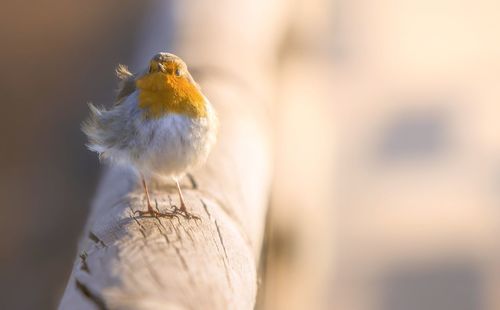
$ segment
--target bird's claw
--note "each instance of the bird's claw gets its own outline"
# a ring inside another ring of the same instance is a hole
[[[174,205],[173,208],[173,213],[178,214],[189,220],[190,219],[198,220],[201,221],[201,218],[198,216],[194,214],[187,211],[186,207],[181,205],[181,208],[178,208],[178,207]]]
[[[175,217],[175,218],[179,219],[179,216],[181,216],[189,220],[189,219],[193,219],[197,221],[201,221],[200,217],[187,211],[188,210],[184,207],[178,208],[177,206],[173,206],[173,210],[171,211],[163,212],[155,211],[155,210],[151,208],[146,211],[142,211],[138,210],[134,211],[134,215],[137,214],[142,217],[153,217],[157,218],[162,217],[170,218],[170,219]]]
[[[150,209],[146,211],[142,211],[138,210],[134,211],[134,215],[137,214],[142,217],[153,217],[157,218],[161,217],[165,217],[169,218],[178,217],[178,216],[176,213],[172,212],[161,212]]]

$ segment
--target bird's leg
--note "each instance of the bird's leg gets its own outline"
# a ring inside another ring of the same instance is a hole
[[[180,185],[177,179],[177,177],[175,180],[179,197],[180,201],[180,206],[179,211],[183,212],[187,212],[187,210],[185,204],[183,195],[181,190]]]
[[[171,218],[176,217],[176,219],[180,215],[188,219],[194,219],[201,220],[197,215],[192,214],[187,211],[182,192],[180,188],[179,182],[175,179],[180,200],[180,208],[174,207],[174,210],[169,212],[160,212],[154,209],[153,209],[146,181],[145,180],[144,175],[141,174],[141,180],[144,191],[146,196],[147,202],[147,211],[142,211],[138,210],[133,213],[137,213],[139,216],[162,217],[166,217]]]
[[[151,204],[150,197],[146,182],[144,177],[141,173],[141,179],[143,187],[144,190],[146,195],[147,201],[147,205],[148,211],[149,213],[153,213],[154,211]]]
[[[187,210],[183,195],[181,190],[180,185],[177,178],[174,178],[177,188],[180,201],[180,208],[178,208],[179,213],[180,213],[189,219],[192,218],[200,220],[200,218],[196,215],[189,213]]]
[[[151,202],[149,193],[147,185],[143,174],[141,174],[141,180],[144,191],[146,195],[147,203],[147,211],[142,211],[138,210],[133,213],[138,213],[140,217],[141,216],[147,215],[153,217],[151,216],[158,217],[170,217],[168,218],[176,217],[177,215],[173,213],[162,213],[153,209]]]

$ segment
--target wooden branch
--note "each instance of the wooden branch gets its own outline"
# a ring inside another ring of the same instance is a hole
[[[279,45],[278,37],[284,28],[285,2],[270,3],[265,0],[239,2],[225,1],[215,5],[210,1],[160,1],[153,7],[143,34],[143,44],[139,47],[141,63],[148,60],[152,54],[169,46],[168,51],[178,54],[187,62],[191,72],[217,111],[220,122],[218,141],[204,168],[193,174],[195,182],[183,181],[183,191],[190,211],[200,216],[202,220],[139,218],[134,216],[134,210],[146,210],[145,199],[137,179],[131,172],[123,168],[111,167],[105,174],[98,191],[79,249],[70,278],[60,304],[60,309],[253,309],[257,288],[256,270],[260,251],[271,180],[271,134],[268,109],[274,96],[273,65],[275,50]],[[174,184],[150,184],[152,198],[160,210],[179,204]]]
[[[256,292],[256,267],[261,241],[270,180],[270,150],[268,140],[269,134],[263,107],[249,92],[242,97],[238,87],[232,87],[225,81],[215,79],[202,82],[205,92],[216,105],[221,123],[221,130],[218,143],[205,168],[193,174],[194,183],[186,179],[183,183],[184,193],[191,211],[200,216],[201,221],[178,218],[146,218],[134,216],[134,210],[146,210],[145,198],[135,176],[127,169],[112,167],[108,169],[100,185],[87,226],[79,246],[79,252],[69,281],[60,305],[61,309],[253,309]],[[156,184],[152,183],[152,197],[161,211],[173,204],[179,205],[174,184]]]

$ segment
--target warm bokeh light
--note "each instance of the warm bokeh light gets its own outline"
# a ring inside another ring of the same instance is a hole
[[[276,1],[267,14],[276,14],[276,29],[272,29],[272,42],[259,42],[259,36],[251,36],[246,46],[235,46],[230,36],[217,36],[217,26],[206,44],[207,50],[220,43],[229,52],[219,61],[231,62],[238,51],[266,59],[261,88],[273,88],[271,102],[275,161],[269,223],[258,304],[261,309],[432,310],[483,310],[500,308],[500,267],[499,262],[500,208],[500,1],[406,0],[400,1],[324,0]],[[55,306],[64,286],[97,181],[99,168],[96,157],[85,149],[80,124],[87,112],[87,100],[104,105],[112,101],[115,84],[113,69],[119,63],[131,64],[133,69],[159,45],[152,38],[186,32],[176,29],[168,33],[161,30],[175,21],[192,22],[188,11],[184,16],[170,16],[168,8],[176,2],[159,4],[153,1],[92,1],[80,4],[54,0],[44,4],[5,3],[0,30],[3,41],[1,52],[3,74],[0,78],[3,111],[0,190],[2,202],[0,245],[0,309],[49,309]],[[216,4],[204,5],[208,16],[243,33],[253,25],[240,24],[238,16],[218,16]],[[259,68],[243,63],[232,67],[258,72]],[[253,14],[257,24],[260,11],[242,10],[239,14]]]

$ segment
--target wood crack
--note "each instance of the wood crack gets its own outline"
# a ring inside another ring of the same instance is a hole
[[[88,238],[94,242],[94,243],[102,245],[103,247],[107,247],[107,245],[95,234],[91,231],[89,231],[88,237],[90,237]]]
[[[159,232],[164,238],[166,243],[169,244],[170,244],[170,241],[166,232],[166,229],[162,223],[160,221],[160,224],[156,224],[156,226]],[[160,226],[163,227],[164,231],[162,231],[162,230],[159,225],[162,225]]]
[[[80,270],[81,270],[88,273],[89,274],[91,273],[88,265],[87,260],[88,255],[84,250],[83,252],[79,254],[79,256],[81,260]]]
[[[214,195],[208,192],[204,192],[203,190],[198,190],[201,195],[197,197],[202,196],[209,199],[212,199],[218,206],[230,219],[234,221],[235,225],[240,232],[245,241],[251,247],[253,247],[253,243],[247,234],[244,228],[245,226],[240,218],[229,208],[227,206],[222,200],[218,198]],[[201,201],[206,213],[211,217],[208,209],[209,209],[205,201],[201,197],[200,199]]]
[[[225,272],[226,278],[228,282],[229,287],[232,289],[232,282],[230,276],[228,267],[229,259],[227,253],[226,248],[224,244],[223,239],[221,235],[220,229],[218,224],[216,220],[215,219],[214,223],[216,227],[220,242],[224,252],[224,255],[225,259],[223,259],[223,263],[225,268]]]
[[[75,284],[77,289],[89,300],[100,310],[107,310],[109,309],[106,304],[104,298],[97,293],[92,291],[89,287],[77,279],[75,279]]]
[[[147,237],[146,235],[144,226],[137,220],[135,216],[131,216],[131,217],[136,223],[139,227],[139,230],[143,237],[143,238],[147,244]]]
[[[184,257],[181,253],[179,248],[177,246],[173,247],[175,248],[176,253],[180,260],[183,268],[186,272],[189,272],[189,268],[187,263]]]
[[[201,197],[200,200],[200,201],[210,221],[212,218],[212,217],[208,210],[208,208],[205,202]]]

